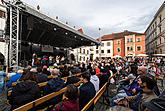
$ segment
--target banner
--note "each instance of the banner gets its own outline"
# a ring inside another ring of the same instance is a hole
[[[53,52],[53,46],[45,45],[44,44],[41,48],[41,51],[44,52]]]

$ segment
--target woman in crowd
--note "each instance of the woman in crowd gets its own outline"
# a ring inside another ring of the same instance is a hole
[[[13,88],[10,99],[10,104],[12,105],[12,109],[14,109],[25,104],[34,100],[40,97],[40,91],[38,86],[36,82],[36,77],[32,72],[28,72],[24,77],[21,82],[17,83],[18,84],[14,87]]]
[[[64,95],[64,99],[62,103],[57,105],[53,111],[80,111],[79,107],[78,96],[78,88],[76,87],[72,84],[71,84],[67,86],[67,89]]]

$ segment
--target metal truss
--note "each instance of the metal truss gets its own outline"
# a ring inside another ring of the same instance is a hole
[[[9,65],[11,66],[15,65],[18,66],[18,57],[19,45],[18,47],[19,43],[19,8],[16,6],[10,5],[9,8],[10,12],[9,16],[10,14],[9,18],[10,16],[10,35],[9,50]]]

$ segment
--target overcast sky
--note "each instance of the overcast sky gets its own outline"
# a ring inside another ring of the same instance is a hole
[[[165,0],[21,0],[23,1],[28,4],[29,4],[34,7],[40,6],[40,11],[43,12],[53,18],[57,17],[58,16],[60,21],[64,22],[68,22],[71,27],[76,26],[76,29],[83,28],[85,34],[86,34],[94,38],[98,37],[99,35],[112,34],[110,33],[120,32],[126,30],[140,32],[144,32],[151,21],[156,12],[163,2]],[[99,31],[99,26],[101,29],[100,33]]]

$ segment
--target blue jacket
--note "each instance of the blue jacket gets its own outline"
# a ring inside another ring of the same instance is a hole
[[[21,78],[22,74],[18,73],[14,74],[16,75],[11,76],[9,81],[8,81],[6,85],[7,87],[11,87],[13,82],[17,82],[17,80],[19,80]]]

